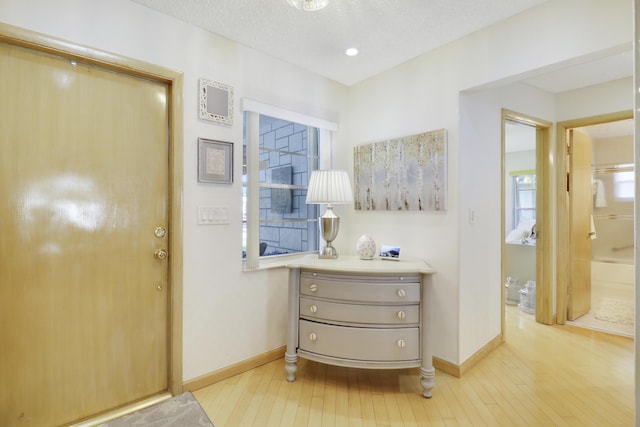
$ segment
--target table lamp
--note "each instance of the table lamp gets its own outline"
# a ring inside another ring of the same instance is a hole
[[[348,175],[346,171],[342,170],[314,170],[311,175],[307,192],[306,204],[327,204],[326,209],[323,215],[319,219],[319,226],[322,237],[328,244],[319,251],[318,258],[334,259],[338,257],[338,253],[332,244],[338,234],[340,219],[333,211],[333,205],[338,204],[347,204],[353,202],[353,197]]]

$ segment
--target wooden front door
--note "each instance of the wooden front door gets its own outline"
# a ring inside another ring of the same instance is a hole
[[[68,423],[168,390],[168,271],[165,253],[153,254],[168,247],[168,89],[167,85],[10,45],[0,43],[0,291],[0,426],[54,426]]]
[[[569,186],[569,247],[570,280],[568,285],[567,320],[574,320],[587,313],[591,307],[591,269],[592,247],[591,235],[592,193],[592,139],[586,132],[575,129],[568,129],[568,140],[570,149],[569,160],[570,179]]]

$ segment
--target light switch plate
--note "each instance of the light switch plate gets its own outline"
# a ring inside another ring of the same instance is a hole
[[[228,208],[220,207],[198,207],[198,224],[203,225],[224,225],[229,224]]]

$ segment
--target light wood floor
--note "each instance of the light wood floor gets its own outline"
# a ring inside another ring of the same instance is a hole
[[[536,323],[531,315],[523,313],[515,307],[507,307],[506,341],[459,379],[436,370],[436,385],[431,399],[421,398],[417,370],[364,370],[336,367],[300,360],[297,380],[291,383],[285,381],[284,358],[193,392],[216,427],[262,426],[536,426],[634,426],[634,360],[632,339],[570,326],[545,326]]]
[[[633,305],[635,300],[633,284],[623,284],[592,280],[591,310],[581,317],[570,323],[579,326],[625,336],[633,337],[635,328],[633,323],[627,324],[615,323],[599,319],[596,316],[598,309],[603,302],[605,298],[614,300]]]

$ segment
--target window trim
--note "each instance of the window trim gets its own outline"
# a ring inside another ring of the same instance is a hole
[[[292,122],[331,131],[337,131],[338,129],[337,123],[332,121],[296,112],[279,107],[267,104],[247,98],[243,98],[242,103],[242,112],[251,112],[273,117]]]
[[[264,115],[308,126],[318,128],[318,168],[324,167],[325,163],[323,154],[328,153],[330,159],[332,135],[338,128],[337,123],[327,120],[292,111],[279,107],[267,104],[243,97],[242,102],[243,120],[246,120],[246,138],[250,141],[259,141],[259,115]],[[243,261],[244,270],[253,270],[261,268],[261,260],[259,254],[259,229],[260,225],[259,200],[251,200],[255,197],[259,197],[260,180],[259,175],[259,143],[250,144],[247,147],[247,193],[246,210],[247,234],[246,257]],[[286,258],[288,255],[284,255],[277,258]],[[267,263],[263,266],[267,267],[271,263]],[[293,254],[288,257],[300,255]]]

